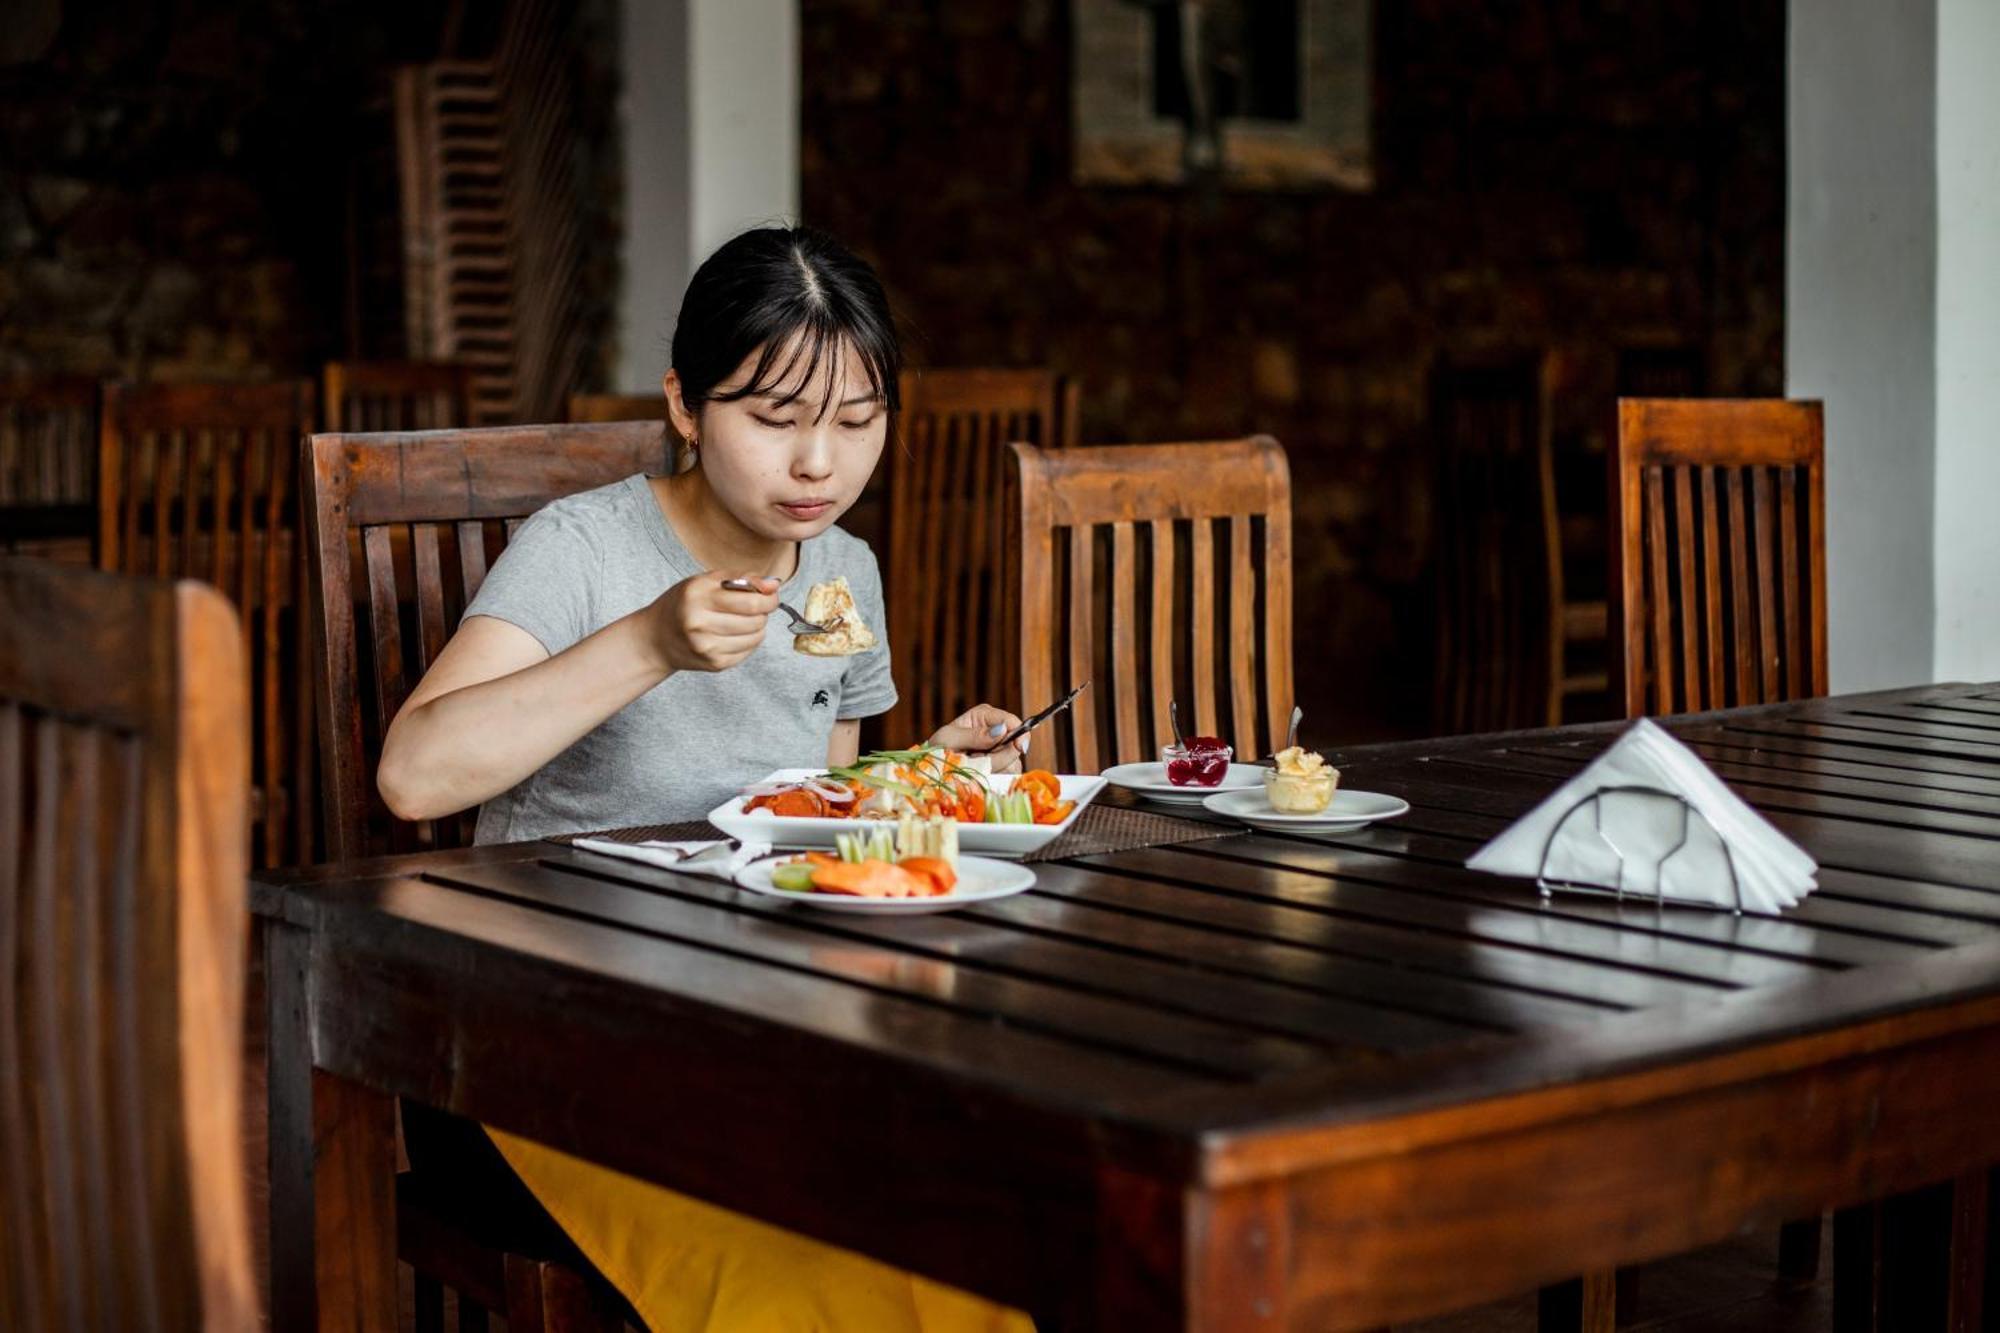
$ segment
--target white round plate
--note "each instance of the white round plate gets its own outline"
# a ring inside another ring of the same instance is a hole
[[[1164,762],[1145,762],[1116,765],[1103,771],[1104,780],[1150,801],[1179,805],[1200,805],[1215,793],[1252,789],[1261,791],[1265,767],[1258,765],[1232,762],[1220,783],[1214,787],[1175,786],[1167,781]]]
[[[1208,797],[1202,802],[1206,809],[1241,821],[1254,827],[1301,831],[1325,831],[1354,829],[1374,821],[1398,816],[1410,810],[1409,802],[1393,796],[1360,790],[1338,789],[1324,812],[1308,815],[1281,813],[1273,809],[1261,785],[1255,790],[1222,792]]]
[[[745,890],[789,902],[828,911],[884,915],[919,914],[952,910],[969,904],[1012,896],[1033,887],[1036,872],[1023,864],[980,857],[960,856],[958,871],[959,879],[950,895],[919,898],[872,898],[814,892],[795,892],[776,888],[771,881],[774,869],[792,857],[774,856],[755,862],[738,873],[736,883]]]

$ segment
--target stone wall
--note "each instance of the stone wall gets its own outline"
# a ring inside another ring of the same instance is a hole
[[[1375,190],[1281,194],[1076,187],[1069,176],[1068,8],[1051,0],[806,0],[803,13],[803,210],[878,264],[924,364],[1042,364],[1082,379],[1086,440],[1198,439],[1269,430],[1290,448],[1296,489],[1300,676],[1305,704],[1353,739],[1422,730],[1428,696],[1426,383],[1435,356],[1454,348],[1542,347],[1555,357],[1556,425],[1568,506],[1601,509],[1601,462],[1622,347],[1684,351],[1712,393],[1781,392],[1785,13],[1782,0],[1543,0],[1385,0],[1375,11]]]
[[[504,4],[421,0],[8,0],[8,20],[0,25],[0,375],[53,372],[155,379],[242,379],[315,374],[326,358],[403,356],[399,224],[388,72],[399,63],[491,53],[500,35]],[[584,359],[579,388],[601,384],[616,282],[618,183],[613,0],[571,4],[580,94],[572,110],[590,214],[578,222],[595,241],[582,275]]]

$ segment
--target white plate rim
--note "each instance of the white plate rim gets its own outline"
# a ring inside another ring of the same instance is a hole
[[[1330,811],[1312,815],[1289,814],[1268,809],[1249,811],[1228,808],[1229,799],[1243,794],[1243,789],[1214,793],[1201,803],[1212,813],[1249,823],[1306,828],[1349,828],[1398,817],[1412,808],[1407,800],[1390,794],[1357,789],[1343,789],[1335,794],[1373,797],[1394,803],[1392,808],[1372,813],[1339,815]]]
[[[1164,762],[1155,760],[1118,764],[1105,769],[1101,776],[1106,783],[1149,799],[1198,803],[1210,795],[1253,789],[1261,786],[1266,766],[1232,760],[1223,781],[1225,785],[1209,788],[1179,787],[1163,781],[1157,783],[1130,781],[1115,775],[1139,769],[1164,769]],[[1238,782],[1238,770],[1247,770]]]
[[[893,818],[862,820],[789,817],[746,813],[741,809],[745,799],[740,792],[727,798],[707,815],[708,822],[725,833],[749,841],[763,842],[782,850],[834,848],[836,834],[864,827],[894,827]],[[999,858],[1018,857],[1043,848],[1070,828],[1107,785],[1101,776],[1057,773],[1062,799],[1073,799],[1077,805],[1063,821],[1056,825],[963,823],[959,825],[960,844],[965,853]],[[776,769],[758,783],[791,781],[818,775],[823,769]]]
[[[977,874],[998,876],[1002,881],[1000,885],[963,893],[956,888],[949,896],[920,898],[867,898],[780,890],[758,878],[756,872],[763,871],[762,880],[768,880],[772,867],[794,858],[791,853],[775,853],[756,860],[739,870],[732,883],[742,890],[782,902],[835,911],[891,915],[943,911],[1017,895],[1033,887],[1038,878],[1032,868],[1016,860],[961,855],[958,870],[963,877],[969,864]]]

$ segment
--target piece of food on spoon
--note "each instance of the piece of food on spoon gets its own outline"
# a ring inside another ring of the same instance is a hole
[[[793,644],[796,651],[810,655],[829,657],[850,656],[873,648],[877,642],[876,636],[861,617],[846,578],[839,575],[833,579],[813,585],[808,594],[803,613],[805,619],[823,627],[823,632],[794,635]]]

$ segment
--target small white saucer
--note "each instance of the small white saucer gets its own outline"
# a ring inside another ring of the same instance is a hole
[[[1226,791],[1208,796],[1201,804],[1209,811],[1236,819],[1254,827],[1299,832],[1345,831],[1359,828],[1374,821],[1396,817],[1408,811],[1409,803],[1403,799],[1381,793],[1344,789],[1337,790],[1325,811],[1308,815],[1280,813],[1271,806],[1260,782],[1257,789]]]
[[[1164,764],[1159,761],[1116,765],[1103,771],[1104,780],[1145,799],[1163,804],[1191,806],[1202,804],[1215,793],[1262,788],[1264,766],[1242,763],[1231,763],[1221,782],[1213,787],[1178,786],[1168,782]]]

